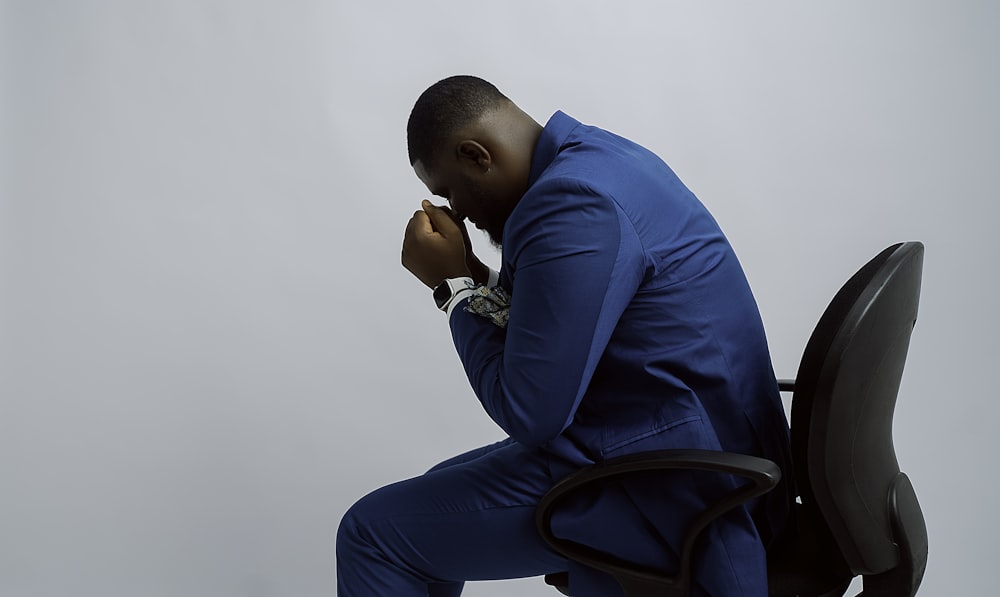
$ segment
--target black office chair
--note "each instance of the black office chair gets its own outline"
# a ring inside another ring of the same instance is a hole
[[[855,576],[863,575],[864,597],[913,597],[922,579],[927,560],[927,538],[925,522],[909,478],[899,470],[892,439],[892,418],[912,330],[916,319],[923,260],[923,245],[917,241],[892,245],[868,262],[840,289],[820,319],[805,348],[795,380],[778,382],[781,391],[792,391],[791,436],[795,480],[800,496],[793,508],[796,524],[768,548],[769,594],[773,597],[840,597]],[[611,459],[573,474],[556,485],[543,497],[535,513],[538,530],[549,544],[566,557],[614,575],[628,597],[686,597],[691,594],[693,561],[701,532],[726,511],[775,487],[781,474],[774,462],[746,455],[697,450],[666,450]],[[674,469],[697,469],[737,475],[750,480],[691,523],[683,541],[678,572],[673,575],[641,568],[587,547],[555,536],[551,530],[551,515],[568,496],[630,475]],[[546,581],[568,595],[568,574],[547,575]]]

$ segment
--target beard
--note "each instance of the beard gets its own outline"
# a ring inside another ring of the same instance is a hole
[[[502,250],[502,238],[505,221],[498,226],[494,226],[490,223],[486,223],[483,231],[493,247],[498,250]]]

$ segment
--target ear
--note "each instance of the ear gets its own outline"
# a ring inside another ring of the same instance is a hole
[[[457,156],[461,162],[474,166],[483,172],[488,171],[492,164],[492,157],[489,151],[480,143],[473,140],[468,139],[460,141],[456,147]]]

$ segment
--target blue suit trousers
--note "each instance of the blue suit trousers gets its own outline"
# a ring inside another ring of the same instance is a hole
[[[355,503],[343,517],[337,536],[338,593],[339,597],[412,596],[450,597],[460,595],[465,581],[521,578],[569,570],[573,595],[581,597],[623,595],[613,577],[571,562],[549,548],[535,530],[534,515],[539,498],[558,481],[551,475],[548,455],[537,449],[530,449],[509,439],[461,455],[441,463],[423,475],[380,488]],[[649,521],[639,516],[625,516],[613,525],[622,542],[613,548],[621,557],[677,562],[669,548],[635,538],[649,535]],[[759,541],[753,533],[745,538],[750,544]],[[707,595],[699,586],[694,594]]]

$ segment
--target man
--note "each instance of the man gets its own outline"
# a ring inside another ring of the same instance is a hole
[[[777,461],[789,479],[788,432],[757,307],[733,251],[710,214],[660,159],[638,145],[557,112],[543,128],[485,80],[461,75],[440,81],[422,93],[411,113],[407,130],[411,165],[431,192],[447,200],[449,208],[425,201],[406,226],[402,251],[402,264],[430,289],[446,317],[473,390],[488,414],[510,438],[442,463],[424,475],[379,489],[356,503],[345,516],[338,534],[338,586],[340,596],[459,595],[464,581],[532,576],[568,570],[574,596],[622,594],[611,577],[567,561],[544,545],[533,524],[534,507],[549,488],[572,471],[613,456],[654,449],[702,448],[758,455]],[[665,478],[623,483],[571,504],[552,519],[556,534],[653,567],[675,570],[679,537],[694,514],[735,482],[721,474],[672,474]],[[747,508],[738,509],[713,526],[698,555],[696,594],[720,596],[767,596],[765,546],[782,528],[791,501],[787,491],[777,491]],[[501,272],[490,272],[473,253],[463,220],[485,231],[502,250]]]

